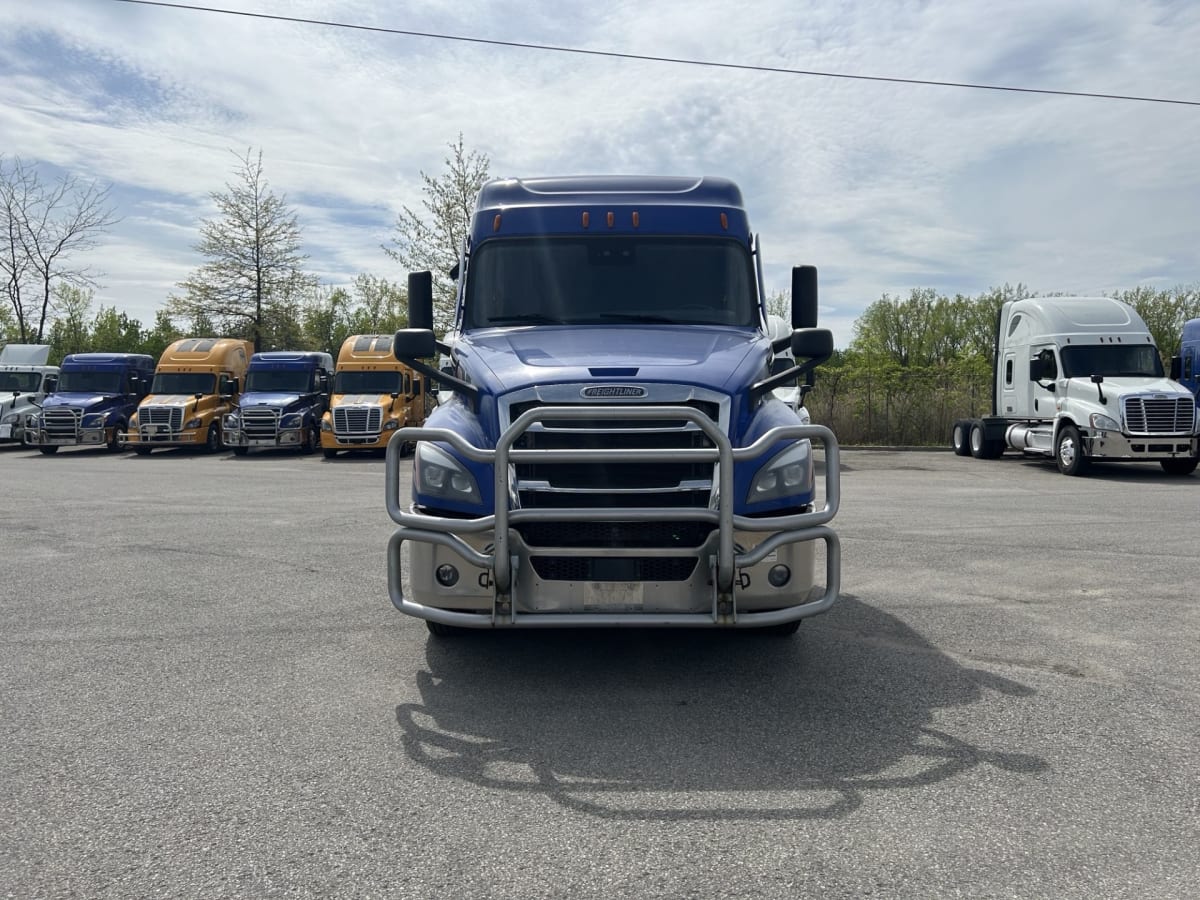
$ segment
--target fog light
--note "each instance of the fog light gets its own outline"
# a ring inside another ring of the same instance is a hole
[[[768,580],[771,585],[777,588],[782,587],[787,584],[791,576],[790,570],[788,566],[780,564],[772,567],[768,573]]]
[[[435,576],[439,584],[445,587],[451,587],[457,583],[459,576],[457,569],[453,565],[447,564],[443,564],[436,569]]]

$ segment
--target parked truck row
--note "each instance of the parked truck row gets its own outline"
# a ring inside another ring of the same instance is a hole
[[[391,354],[393,335],[353,335],[344,341],[336,364],[330,354],[299,351],[253,352],[253,345],[243,340],[206,337],[181,339],[168,346],[158,361],[144,354],[82,353],[65,356],[61,367],[47,366],[49,345],[8,345],[0,351],[0,442],[19,442],[52,456],[63,446],[100,446],[147,455],[159,448],[193,447],[214,453],[226,447],[241,456],[256,448],[295,449],[303,453],[322,449],[328,458],[342,451],[383,450],[392,434],[403,426],[422,424],[427,404],[427,382]]]

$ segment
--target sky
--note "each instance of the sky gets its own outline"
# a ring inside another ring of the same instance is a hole
[[[1200,102],[1200,3],[1138,0],[762,0],[752,3],[663,0],[485,2],[481,0],[206,0],[204,7],[413,32],[728,64],[707,66],[564,52],[300,23],[108,0],[0,0],[0,156],[36,167],[44,181],[66,174],[107,187],[118,221],[84,259],[98,279],[93,308],[112,305],[148,325],[178,284],[204,261],[196,249],[201,221],[218,216],[210,195],[234,182],[239,156],[260,151],[269,188],[297,213],[309,270],[329,286],[348,285],[361,272],[403,283],[407,275],[384,252],[402,207],[422,208],[422,173],[439,176],[460,133],[466,150],[486,155],[494,177],[582,174],[717,174],[737,181],[762,244],[767,290],[788,291],[792,265],[815,264],[820,280],[820,322],[846,348],[862,311],[883,296],[906,297],[918,287],[967,296],[1018,282],[1034,292],[1107,293],[1145,286],[1161,289],[1200,284],[1200,105],[1104,99],[795,74],[765,68]]]

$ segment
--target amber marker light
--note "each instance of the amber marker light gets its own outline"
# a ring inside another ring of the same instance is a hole
[[[634,228],[639,228],[640,216],[638,211],[632,211],[632,224]]]
[[[499,231],[501,223],[501,214],[496,214],[493,221],[493,232]]]
[[[606,221],[609,228],[613,228],[615,220],[615,216],[613,212],[609,211],[606,215]]]
[[[720,222],[723,230],[728,230],[728,219],[726,213],[722,212],[720,215]]]
[[[583,211],[581,217],[582,226],[585,230],[589,227],[590,221],[590,215],[588,211]]]

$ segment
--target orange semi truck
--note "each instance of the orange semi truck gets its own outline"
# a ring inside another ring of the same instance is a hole
[[[426,407],[425,385],[411,368],[397,360],[392,351],[394,335],[384,335],[352,335],[343,342],[336,362],[334,384],[330,405],[322,420],[321,445],[326,458],[333,458],[341,451],[373,450],[383,453],[393,433],[399,428],[424,423]]]
[[[140,403],[130,422],[126,439],[128,447],[140,455],[147,455],[156,447],[183,446],[200,447],[211,453],[222,449],[221,421],[234,405],[243,385],[248,362],[253,352],[253,344],[247,341],[224,338],[187,338],[171,343],[163,353],[156,368],[150,392]]]

